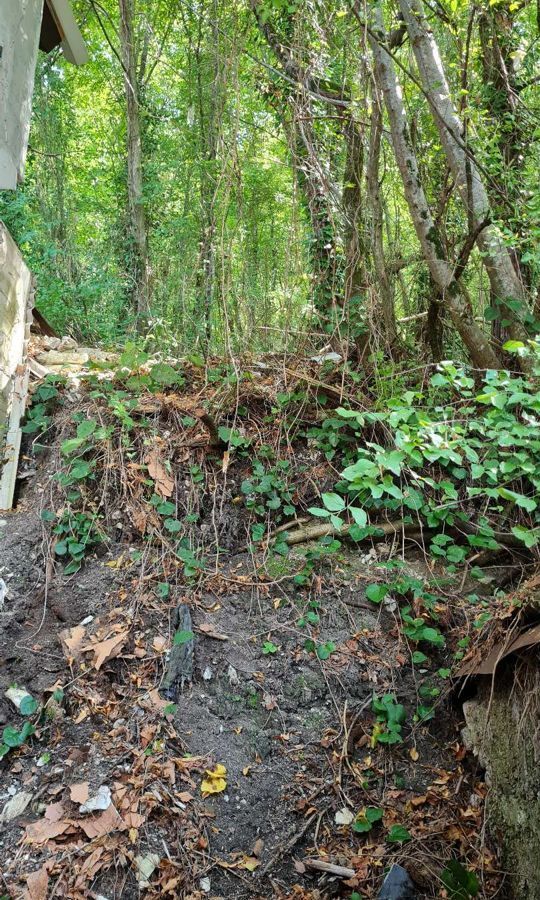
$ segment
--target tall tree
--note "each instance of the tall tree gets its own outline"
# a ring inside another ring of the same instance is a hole
[[[498,368],[499,361],[486,336],[476,323],[470,303],[459,280],[461,265],[451,263],[445,254],[442,241],[421,182],[418,164],[412,143],[401,90],[399,86],[391,53],[389,49],[380,6],[376,6],[374,13],[374,27],[369,36],[375,64],[374,71],[375,79],[384,98],[390,125],[393,148],[413,224],[434,282],[473,363],[479,367]]]
[[[137,0],[118,0],[120,20],[119,33],[126,102],[127,159],[127,175],[129,218],[129,230],[132,243],[133,264],[132,269],[132,295],[138,330],[143,331],[150,313],[151,291],[151,275],[148,245],[148,236],[143,187],[143,169],[140,88],[141,71],[139,67],[134,25]]]
[[[400,9],[408,32],[416,61],[423,92],[430,106],[435,124],[458,191],[469,217],[470,233],[474,233],[486,267],[491,286],[492,295],[506,312],[506,317],[511,320],[509,332],[516,339],[525,339],[527,335],[524,322],[529,312],[523,284],[499,228],[493,221],[491,206],[482,175],[474,154],[464,140],[464,129],[452,99],[439,48],[425,15],[421,0],[399,0]]]

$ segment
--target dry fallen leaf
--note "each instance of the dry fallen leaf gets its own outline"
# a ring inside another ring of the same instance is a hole
[[[99,815],[79,819],[73,822],[83,830],[89,839],[103,836],[117,830],[125,830],[124,822],[112,803],[111,803],[107,809]]]
[[[95,655],[94,660],[94,666],[98,671],[104,663],[117,656],[120,652],[128,636],[128,632],[123,632],[105,640],[94,643],[81,648],[82,652],[92,651]]]
[[[48,892],[49,874],[48,876],[47,863],[38,870],[26,876],[27,888],[24,895],[23,900],[46,900]]]
[[[72,628],[65,629],[60,632],[59,637],[62,644],[63,650],[66,657],[76,659],[80,656],[81,646],[86,633],[85,629],[81,624]]]
[[[202,633],[211,638],[222,641],[228,641],[228,636],[224,634],[217,631],[213,623],[203,623],[195,629]]]
[[[71,785],[70,790],[70,800],[78,805],[84,804],[88,800],[89,794],[89,786],[88,782],[84,782]]]
[[[137,829],[141,827],[144,823],[146,821],[146,817],[136,812],[127,812],[123,817],[124,822],[127,827],[131,829]]]
[[[417,761],[419,758],[419,754],[416,748],[414,747],[410,749],[409,754],[411,758],[413,761]]]
[[[46,819],[42,819],[26,826],[26,841],[29,843],[41,844],[61,835],[70,827],[69,821],[61,821],[51,822]]]
[[[226,767],[221,764],[217,764],[214,770],[205,770],[205,776],[201,784],[201,791],[204,796],[224,791],[227,785],[226,776],[227,772]]]
[[[149,474],[154,481],[156,492],[162,497],[167,498],[172,495],[174,487],[174,480],[167,471],[160,457],[159,450],[155,448],[147,455],[146,460]]]

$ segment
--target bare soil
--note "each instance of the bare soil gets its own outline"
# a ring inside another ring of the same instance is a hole
[[[16,511],[6,516],[0,535],[0,574],[9,589],[0,618],[0,716],[3,724],[20,726],[22,719],[3,695],[11,685],[23,686],[42,703],[60,685],[65,695],[53,717],[39,721],[35,737],[1,761],[0,810],[15,795],[28,791],[32,799],[22,814],[2,826],[0,845],[6,896],[36,898],[27,877],[40,869],[47,872],[47,896],[77,898],[189,897],[232,898],[375,896],[389,865],[397,860],[410,871],[420,897],[440,896],[440,873],[444,856],[486,862],[484,897],[489,897],[496,860],[479,835],[485,790],[480,775],[461,747],[459,708],[443,697],[433,722],[422,725],[412,720],[418,701],[416,676],[391,603],[377,608],[365,600],[365,585],[385,577],[377,564],[390,548],[364,553],[342,550],[306,588],[294,586],[295,557],[266,562],[242,552],[228,555],[192,587],[180,585],[162,600],[148,587],[145,545],[119,539],[102,546],[75,576],[66,577],[48,561],[47,531],[39,516],[51,477],[52,456],[36,460],[36,473],[23,484]],[[174,711],[160,703],[159,690],[171,642],[171,615],[179,602],[190,605],[195,633],[193,683],[180,695]],[[88,781],[90,796],[106,784],[123,819],[121,826],[93,839],[82,833],[77,805],[70,800],[70,786]],[[373,728],[372,695],[393,692],[408,711],[404,744],[389,749],[369,744]],[[69,654],[60,637],[84,622],[84,643],[125,634],[119,653],[97,669],[90,653]],[[60,803],[71,824],[64,834],[39,842],[28,842],[28,825],[45,820],[52,804]],[[384,809],[384,819],[366,836],[336,821],[336,813],[347,809],[356,816],[366,805]],[[300,622],[314,599],[319,605],[318,640],[331,641],[337,649],[325,661],[303,647],[314,630]],[[226,767],[226,789],[205,797],[200,789],[204,773],[218,764]],[[352,879],[323,874],[305,863],[314,858],[355,869]],[[154,854],[157,863],[146,884],[137,869],[136,857]],[[401,844],[386,840],[392,824],[406,825],[412,840]],[[239,512],[231,505],[222,515],[234,533]],[[268,640],[276,652],[263,652]]]

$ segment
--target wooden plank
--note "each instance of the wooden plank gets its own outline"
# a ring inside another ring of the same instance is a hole
[[[49,9],[57,25],[62,41],[62,47],[64,55],[68,61],[78,66],[82,65],[88,61],[88,53],[68,0],[46,0]]]
[[[0,438],[1,463],[0,488],[0,509],[7,510],[12,506],[21,440],[21,420],[25,411],[29,374],[27,364],[27,354],[33,303],[32,277],[16,245],[4,225],[0,221],[0,329],[5,333],[0,348],[0,424],[2,431]]]

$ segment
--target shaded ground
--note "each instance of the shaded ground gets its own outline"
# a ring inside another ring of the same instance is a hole
[[[294,575],[304,567],[306,546],[286,558],[245,552],[245,512],[236,501],[248,461],[233,478],[219,459],[208,477],[214,486],[199,502],[186,475],[194,455],[178,468],[177,503],[199,513],[198,531],[203,547],[219,541],[220,556],[209,554],[203,572],[186,581],[179,562],[166,558],[133,527],[134,514],[124,501],[102,502],[108,537],[75,575],[66,577],[50,552],[50,533],[39,514],[55,498],[51,479],[60,462],[54,451],[35,463],[36,473],[22,484],[18,508],[6,517],[0,533],[0,574],[9,588],[0,618],[0,641],[5,649],[0,670],[1,724],[21,726],[23,719],[3,694],[11,686],[23,687],[45,707],[33,717],[37,733],[1,761],[0,809],[5,808],[0,841],[5,893],[10,897],[124,898],[147,897],[276,898],[375,897],[389,865],[397,860],[407,867],[420,897],[444,896],[441,878],[446,859],[455,858],[479,873],[482,897],[494,897],[501,884],[496,858],[483,837],[483,776],[461,746],[461,711],[446,697],[448,681],[439,678],[441,693],[433,720],[418,722],[419,686],[427,670],[412,665],[412,651],[399,626],[392,594],[378,607],[366,600],[365,586],[389,578],[383,565],[394,549],[383,543],[365,551],[344,548],[318,565],[306,584],[295,584]],[[159,693],[171,647],[174,610],[182,603],[190,607],[195,636],[192,680],[172,705]],[[390,693],[407,709],[401,741],[390,747],[378,741],[372,698]],[[79,811],[83,797],[95,798],[99,788],[111,791],[107,807],[90,813]],[[301,490],[315,492],[325,471],[304,451],[310,470]],[[225,767],[226,786],[214,795],[201,789],[218,764]],[[451,659],[451,641],[447,650],[429,651],[428,669],[434,674]],[[403,570],[422,579],[428,572],[421,557],[413,553]],[[381,813],[368,831],[354,830],[368,807]],[[335,876],[310,867],[312,860],[350,869]],[[166,569],[171,592],[161,592],[156,572]],[[10,806],[15,797],[27,803],[16,816]],[[317,656],[314,647],[331,647]],[[441,627],[452,625],[443,613]]]

